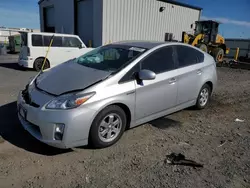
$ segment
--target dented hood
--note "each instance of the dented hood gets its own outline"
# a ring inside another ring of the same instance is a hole
[[[95,69],[83,66],[78,64],[72,60],[71,61],[64,63],[44,72],[37,77],[36,82],[36,86],[40,89],[54,95],[59,95],[76,90],[82,90],[104,79],[110,75],[110,72]]]

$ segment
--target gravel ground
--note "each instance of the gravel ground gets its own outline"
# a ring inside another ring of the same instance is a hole
[[[210,106],[202,111],[196,111],[192,109],[187,109],[130,130],[126,131],[121,140],[114,146],[104,149],[94,150],[84,147],[67,150],[54,149],[37,141],[22,129],[16,115],[16,99],[18,91],[23,88],[31,76],[36,74],[32,71],[21,71],[16,64],[16,56],[0,57],[0,133],[5,141],[0,144],[0,187],[98,187],[148,187],[195,188],[250,188],[250,153],[249,149],[250,143],[250,71],[225,68],[218,68],[219,85],[213,96]],[[166,156],[172,152],[183,153],[187,158],[203,164],[203,168],[170,165],[165,163]],[[236,118],[243,119],[245,122],[235,122]]]

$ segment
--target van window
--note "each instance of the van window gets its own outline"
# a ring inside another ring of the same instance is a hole
[[[62,47],[62,37],[56,36],[55,36],[53,40],[52,46],[55,47]]]
[[[77,48],[81,46],[82,44],[79,40],[78,38],[74,37],[64,37],[63,46],[64,47],[72,47]]]
[[[32,35],[32,46],[43,46],[43,44],[42,35]]]
[[[53,37],[51,36],[43,36],[44,46],[49,46],[51,38]]]
[[[193,48],[186,46],[178,45],[176,46],[177,54],[177,55],[179,66],[178,66],[179,68],[192,65],[198,63],[200,63],[204,61],[204,54],[197,50]]]

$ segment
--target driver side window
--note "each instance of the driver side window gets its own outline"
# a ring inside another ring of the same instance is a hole
[[[146,57],[142,62],[142,68],[140,69],[146,69],[152,71],[157,74],[172,70],[174,69],[174,52],[172,47],[163,47],[153,52]]]

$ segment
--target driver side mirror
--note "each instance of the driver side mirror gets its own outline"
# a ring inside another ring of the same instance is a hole
[[[154,80],[156,78],[156,74],[152,71],[148,70],[143,69],[145,70],[141,70],[138,74],[138,78],[141,80]]]
[[[191,29],[193,28],[193,24],[190,25]]]

